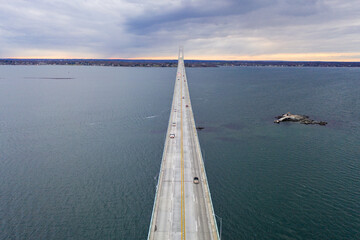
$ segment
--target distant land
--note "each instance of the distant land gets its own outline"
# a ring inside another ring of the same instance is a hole
[[[95,66],[132,67],[177,67],[177,60],[140,60],[118,59],[16,59],[8,58],[6,59],[0,59],[0,65],[72,65]],[[360,67],[360,62],[337,62],[315,61],[233,61],[211,60],[185,60],[185,67],[209,67],[232,66],[262,66],[285,67]]]

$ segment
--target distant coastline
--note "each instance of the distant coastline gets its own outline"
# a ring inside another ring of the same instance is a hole
[[[10,58],[6,59],[0,59],[0,65],[69,65],[92,66],[102,66],[125,67],[177,67],[177,60],[139,60],[117,59],[13,59]],[[243,67],[250,66],[260,66],[283,67],[360,67],[360,62],[337,62],[315,61],[233,61],[211,60],[185,60],[186,67],[210,67],[233,66],[239,66]]]

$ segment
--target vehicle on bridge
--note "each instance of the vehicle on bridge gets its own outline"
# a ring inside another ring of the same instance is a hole
[[[175,138],[175,134],[170,134],[170,138],[173,138],[171,139]]]
[[[198,177],[194,177],[193,182],[195,184],[199,184],[199,178]]]

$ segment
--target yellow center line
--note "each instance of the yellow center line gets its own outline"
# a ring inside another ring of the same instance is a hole
[[[185,211],[184,192],[184,162],[183,143],[183,103],[182,99],[183,93],[183,79],[182,77],[181,84],[181,95],[180,93],[181,101],[181,239],[184,240],[185,240]],[[180,65],[180,60],[179,63]]]

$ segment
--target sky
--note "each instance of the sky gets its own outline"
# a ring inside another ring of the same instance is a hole
[[[234,60],[341,61],[360,61],[360,0],[154,0],[0,0],[0,58],[124,58],[147,59],[176,59],[180,45],[184,46],[185,59]]]

